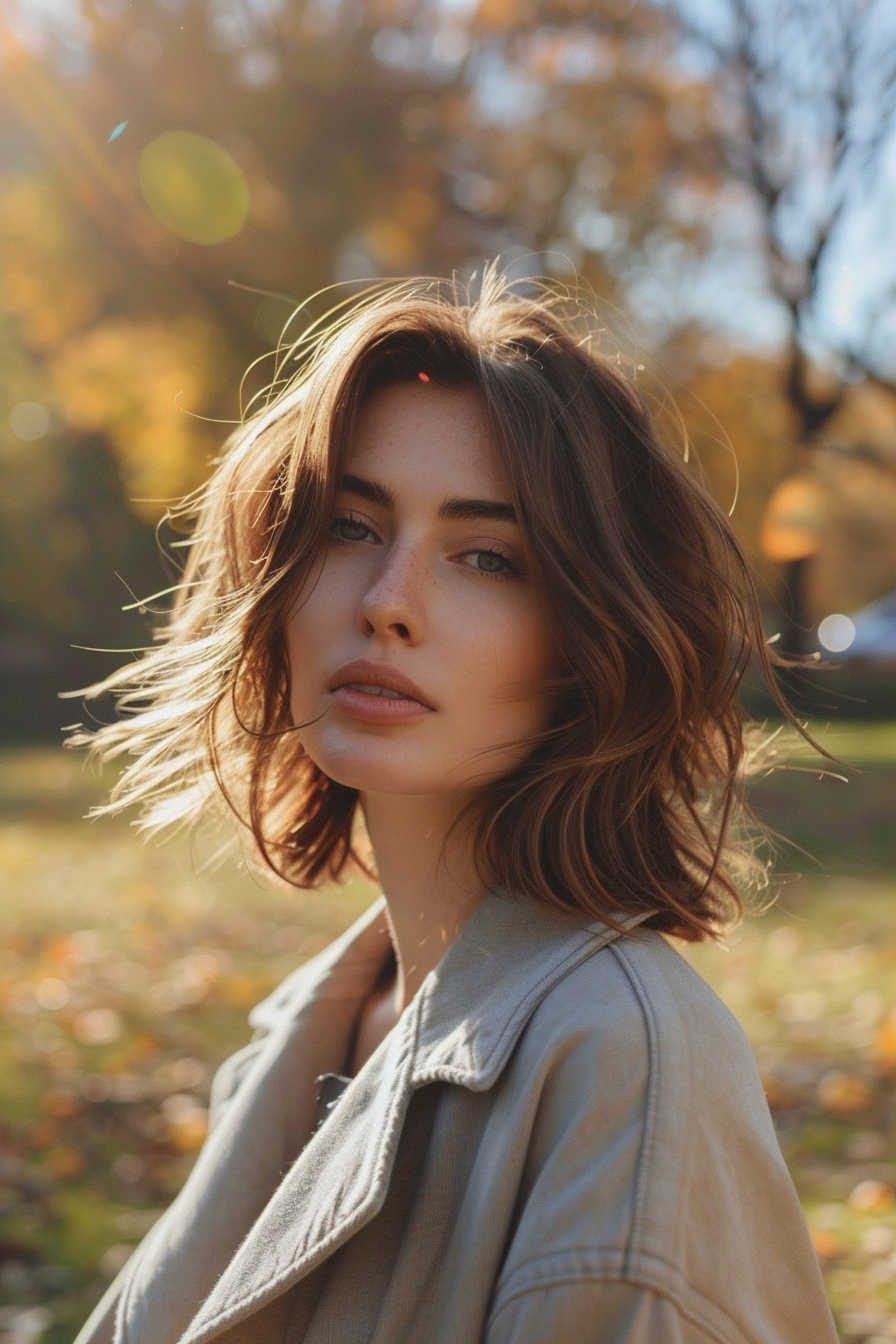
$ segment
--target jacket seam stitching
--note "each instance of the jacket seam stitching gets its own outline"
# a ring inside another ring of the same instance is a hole
[[[635,1275],[634,1263],[640,1264],[643,1257],[663,1263],[660,1258],[647,1251],[643,1244],[640,1225],[644,1216],[644,1208],[647,1199],[648,1165],[652,1162],[654,1150],[655,1126],[659,1110],[658,1103],[660,1057],[656,1017],[646,989],[635,967],[629,960],[623,947],[615,943],[610,949],[625,971],[641,1004],[648,1030],[650,1068],[653,1075],[655,1061],[657,1078],[655,1092],[650,1096],[648,1104],[649,1122],[645,1120],[645,1135],[642,1147],[644,1170],[639,1172],[630,1246],[626,1254],[626,1271]],[[711,1305],[723,1316],[730,1319],[724,1307],[712,1297],[692,1288],[695,1294]]]
[[[671,1302],[683,1316],[704,1331],[718,1344],[731,1344],[730,1340],[720,1335],[695,1308],[689,1308],[682,1293],[670,1291],[667,1287],[661,1288],[653,1282],[650,1274],[643,1270],[639,1273],[632,1272],[626,1267],[620,1272],[576,1272],[571,1270],[564,1273],[555,1273],[536,1283],[517,1289],[502,1300],[489,1315],[488,1330],[508,1305],[521,1298],[551,1288],[571,1283],[611,1283],[624,1284],[645,1289]],[[742,1330],[724,1309],[690,1285],[686,1285],[687,1295],[706,1303],[726,1319],[736,1331],[739,1338],[745,1340]],[[674,1267],[659,1259],[658,1264],[675,1272]]]
[[[631,1231],[624,1259],[625,1272],[631,1272],[636,1257],[643,1253],[642,1229],[648,1193],[649,1172],[653,1164],[656,1126],[659,1106],[658,1101],[660,1065],[658,1031],[653,1009],[641,980],[622,948],[616,942],[608,946],[626,977],[641,1010],[647,1036],[648,1074],[647,1104],[639,1158]]]

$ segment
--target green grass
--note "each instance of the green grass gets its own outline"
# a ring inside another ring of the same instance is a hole
[[[274,891],[258,883],[233,859],[217,867],[206,862],[218,841],[142,844],[127,823],[81,819],[101,787],[75,757],[47,749],[0,755],[0,1197],[0,1338],[4,1308],[46,1306],[54,1313],[45,1341],[69,1341],[123,1258],[181,1186],[203,1135],[208,1086],[216,1064],[248,1039],[247,1011],[301,961],[319,950],[354,919],[374,893],[361,884],[313,894]]]
[[[52,1313],[44,1344],[68,1342],[109,1279],[181,1185],[203,1135],[208,1082],[218,1062],[247,1039],[246,1010],[294,967],[345,927],[373,895],[364,884],[310,894],[274,891],[256,882],[235,861],[209,865],[217,841],[142,844],[127,823],[80,819],[103,785],[70,754],[36,748],[0,755],[0,1334],[10,1312],[41,1307]],[[797,844],[780,842],[776,899],[763,913],[750,916],[724,946],[684,950],[739,1018],[754,1045],[783,1148],[812,1228],[844,1342],[896,1340],[896,780],[896,724],[821,726],[823,743],[856,767],[845,785],[803,759],[753,786],[753,802],[767,824]]]
[[[896,872],[896,723],[823,723],[809,723],[810,734],[837,760],[822,758],[792,729],[780,730],[774,742],[782,767],[750,784],[750,800],[760,820],[771,830],[777,853],[777,869],[780,874],[797,871],[819,876],[845,875],[885,877]]]
[[[809,732],[820,745],[845,762],[859,767],[873,765],[896,765],[896,722],[842,722],[810,721],[807,726]],[[784,742],[795,747],[795,758],[802,763],[817,763],[818,757],[795,730],[789,729],[782,735]]]
[[[747,920],[722,947],[701,947],[684,952],[741,1021],[754,1048],[782,1145],[821,1255],[830,1297],[844,1341],[882,1341],[896,1337],[896,924],[896,878],[797,877],[782,888],[773,907]]]

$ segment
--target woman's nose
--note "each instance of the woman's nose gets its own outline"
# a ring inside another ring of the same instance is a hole
[[[369,637],[393,637],[407,643],[417,643],[422,636],[424,623],[422,605],[423,565],[420,557],[408,551],[395,551],[387,558],[364,595],[358,609],[358,626]]]

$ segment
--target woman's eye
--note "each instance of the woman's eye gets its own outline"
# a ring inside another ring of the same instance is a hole
[[[519,573],[518,569],[513,565],[507,557],[500,552],[486,549],[482,549],[469,552],[462,557],[463,562],[480,573],[492,576],[500,576]]]
[[[372,529],[365,523],[357,519],[349,517],[341,517],[333,520],[331,527],[331,536],[339,540],[350,542],[360,542],[376,539]]]

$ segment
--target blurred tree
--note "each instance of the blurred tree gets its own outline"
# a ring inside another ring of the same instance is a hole
[[[441,208],[439,174],[430,154],[403,136],[402,109],[415,87],[432,83],[428,74],[398,78],[371,53],[372,30],[362,17],[345,25],[324,8],[302,3],[267,17],[196,0],[173,9],[147,0],[127,7],[84,1],[71,42],[58,26],[35,33],[26,7],[0,31],[0,298],[9,354],[1,374],[7,409],[0,432],[4,496],[0,504],[0,701],[7,733],[28,732],[30,692],[47,708],[47,688],[61,689],[103,671],[66,647],[74,643],[146,642],[142,622],[114,616],[131,588],[145,593],[161,586],[150,532],[169,500],[200,481],[223,436],[241,414],[240,378],[247,365],[261,359],[243,395],[249,399],[270,379],[273,365],[265,363],[298,299],[338,278],[428,267]],[[172,129],[200,156],[191,163],[169,159],[159,195],[148,150],[172,142]],[[232,211],[226,192],[235,187],[249,205],[245,229],[222,228],[202,210]],[[47,723],[73,717],[72,708],[48,702]],[[174,183],[175,199],[166,203],[163,190]]]
[[[675,6],[688,41],[707,58],[718,109],[715,119],[722,154],[721,171],[744,191],[757,222],[769,286],[787,320],[784,390],[795,417],[799,450],[788,465],[790,471],[817,467],[827,481],[831,479],[831,455],[814,465],[815,453],[857,384],[876,384],[896,398],[896,266],[889,238],[892,205],[891,166],[896,126],[896,25],[889,0],[786,0],[770,6],[758,0],[724,0],[711,11],[688,0],[676,0]],[[799,653],[806,648],[811,615],[807,607],[807,581],[811,556],[794,554],[784,570],[790,617],[781,646]],[[856,480],[878,467],[878,487],[888,496],[889,455],[862,442],[855,455]],[[842,442],[837,450],[841,466],[850,446]],[[891,439],[896,426],[896,401],[891,410]],[[888,528],[896,533],[896,514],[890,514]],[[888,583],[896,576],[885,566]]]
[[[87,575],[126,564],[99,549],[109,498],[92,518],[81,486],[90,460],[118,500],[119,542],[137,566],[123,577],[145,592],[151,531],[166,501],[201,479],[220,440],[274,375],[273,347],[299,329],[294,306],[309,293],[312,318],[335,301],[324,287],[394,273],[469,274],[497,252],[519,282],[545,272],[599,297],[607,321],[604,349],[636,367],[642,346],[687,389],[682,408],[711,485],[726,506],[734,494],[728,428],[741,466],[735,524],[754,553],[764,493],[782,472],[806,423],[799,399],[812,394],[815,420],[861,372],[854,347],[829,340],[825,366],[817,338],[845,217],[837,213],[807,241],[792,222],[801,208],[816,229],[826,189],[811,154],[839,144],[821,94],[793,119],[785,101],[800,73],[794,40],[780,53],[746,0],[723,0],[747,25],[699,35],[677,8],[645,0],[486,0],[467,8],[418,0],[288,0],[249,6],[233,0],[75,0],[50,14],[20,2],[0,28],[0,308],[14,355],[4,372],[6,468],[24,505],[0,518],[0,553],[23,554],[25,518],[44,517],[70,547],[42,545],[42,565],[0,567],[0,599],[24,627],[76,642],[109,642],[86,636]],[[781,2],[830,43],[828,16],[861,0],[828,0],[810,13],[795,0]],[[886,379],[884,308],[868,326],[869,376]],[[866,127],[863,153],[841,151],[866,185],[882,150]],[[76,496],[88,552],[76,565],[69,519]],[[790,344],[786,377],[769,351],[782,333]],[[870,105],[855,85],[858,111],[844,115],[853,135]],[[776,195],[764,194],[756,164],[778,172]],[[846,202],[851,190],[842,165],[828,175]],[[71,677],[64,658],[56,660],[60,685]]]
[[[25,399],[45,408],[47,428],[12,453],[33,474],[42,461],[57,483],[40,491],[43,508],[64,521],[76,483],[68,444],[82,441],[114,460],[129,507],[147,525],[202,475],[227,425],[243,413],[236,394],[241,370],[255,360],[243,403],[264,387],[274,368],[266,358],[300,298],[340,279],[350,284],[385,273],[470,271],[502,249],[522,272],[578,267],[585,281],[610,297],[617,286],[606,257],[646,239],[671,182],[666,162],[677,156],[677,171],[699,172],[691,134],[669,138],[668,121],[683,81],[661,75],[670,24],[647,5],[624,6],[609,0],[584,13],[550,3],[532,12],[487,4],[468,17],[419,3],[328,4],[311,0],[247,9],[217,0],[189,0],[178,6],[85,0],[69,12],[70,26],[37,27],[26,6],[0,29],[3,123],[0,141],[0,271],[5,319],[30,373],[26,390],[5,379],[9,414]],[[42,629],[78,630],[84,607],[62,600],[64,561],[55,587],[33,566],[9,571],[8,601]],[[220,227],[202,209],[230,210],[226,178],[249,206],[245,228]],[[152,178],[159,147],[186,143],[199,160],[166,159],[163,177]],[[87,526],[94,559],[99,526]]]
[[[761,577],[766,596],[774,590],[778,574],[761,552],[759,540],[771,483],[786,471],[794,448],[795,426],[791,409],[781,394],[781,365],[778,361],[742,352],[723,364],[698,366],[676,398],[709,488],[722,507],[730,510],[735,528],[754,571]]]

